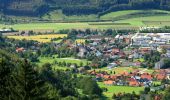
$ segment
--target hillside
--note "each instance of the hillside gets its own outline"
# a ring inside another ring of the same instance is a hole
[[[93,14],[97,14],[100,16],[109,12],[123,10],[127,9],[132,10],[141,9],[139,10],[146,9],[159,9],[170,10],[170,1],[168,0],[7,0],[0,0],[0,11],[7,15],[11,15],[28,16],[37,16],[42,15],[50,11],[57,10],[62,10],[62,12],[66,15],[82,15]]]

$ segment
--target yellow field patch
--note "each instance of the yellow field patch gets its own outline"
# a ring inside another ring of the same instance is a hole
[[[76,39],[76,41],[74,42],[79,43],[85,43],[86,40],[84,39]]]
[[[7,36],[8,38],[12,38],[20,40],[24,39],[29,40],[34,40],[40,42],[46,43],[47,42],[51,42],[51,39],[56,38],[62,38],[67,37],[67,34],[49,34],[47,35],[42,35],[28,36]]]

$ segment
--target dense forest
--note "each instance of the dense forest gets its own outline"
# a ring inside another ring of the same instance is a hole
[[[61,9],[65,15],[72,15],[91,14],[98,14],[99,16],[112,11],[115,11],[127,9],[159,9],[170,10],[170,1],[168,0],[0,0],[0,11],[4,13],[5,14],[19,15],[32,16],[38,16],[43,14],[51,10]]]
[[[25,47],[29,47],[36,43],[34,42],[36,41],[18,41],[12,40],[5,38],[0,34],[0,87],[0,100],[92,100],[96,99],[101,98],[102,94],[102,90],[98,85],[96,81],[91,77],[78,76],[70,71],[70,70],[65,71],[61,70],[52,70],[51,65],[50,63],[46,63],[41,66],[36,65],[35,63],[32,63],[30,59],[24,56],[19,55],[13,51],[17,45],[25,45]]]

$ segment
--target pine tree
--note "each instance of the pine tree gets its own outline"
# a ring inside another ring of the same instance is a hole
[[[42,81],[38,73],[33,67],[27,60],[23,61],[22,62],[18,67],[16,71],[14,76],[13,77],[14,82],[12,84],[11,82],[11,87],[12,87],[14,88],[10,88],[11,92],[11,96],[12,95],[10,99],[21,100],[39,100],[46,99],[46,94],[45,96],[47,89],[46,91],[45,83],[46,82]]]
[[[0,50],[0,100],[7,100],[9,98],[10,94],[10,89],[9,91],[10,87],[9,84],[12,80],[11,77],[12,79],[11,75],[12,77],[12,72],[15,67],[16,64],[17,66],[17,62],[18,60],[16,56],[4,50]]]
[[[10,80],[10,70],[8,65],[7,67],[7,61],[9,61],[5,58],[0,58],[0,100],[2,100],[7,99],[9,95],[8,84]]]

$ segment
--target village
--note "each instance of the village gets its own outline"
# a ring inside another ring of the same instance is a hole
[[[169,86],[170,74],[169,64],[170,54],[170,33],[139,33],[141,32],[134,33],[128,32],[124,33],[120,33],[114,36],[106,35],[101,32],[97,32],[94,34],[93,30],[87,34],[83,31],[77,32],[74,30],[67,34],[69,35],[61,34],[55,34],[59,36],[55,38],[53,33],[50,37],[43,37],[46,36],[50,36],[46,33],[45,35],[41,34],[42,39],[48,39],[52,45],[47,46],[43,46],[44,43],[39,41],[38,42],[34,42],[29,46],[25,47],[17,46],[16,51],[18,54],[29,51],[38,52],[44,52],[43,55],[44,56],[44,53],[47,54],[44,58],[46,62],[51,61],[54,69],[59,69],[54,66],[62,66],[61,70],[62,69],[72,70],[72,72],[79,75],[83,75],[92,77],[97,82],[106,86],[121,86],[136,87],[149,88],[152,92],[165,90],[164,89]],[[28,37],[26,38],[37,36],[31,34],[27,32],[21,32],[23,33],[14,35],[17,36]],[[36,60],[33,58],[37,57],[37,62],[39,58],[41,63],[41,54],[31,58],[31,59]],[[43,49],[47,49],[47,51],[40,51]]]

